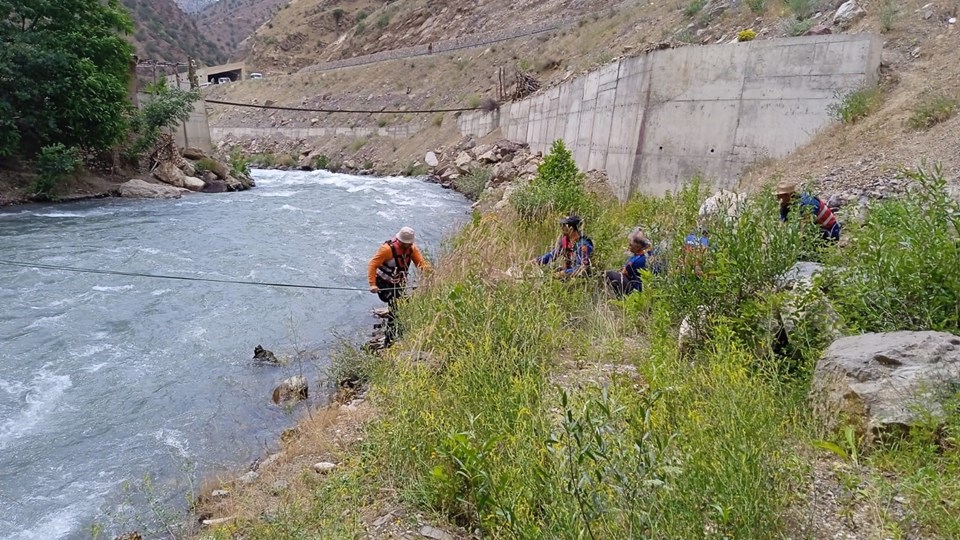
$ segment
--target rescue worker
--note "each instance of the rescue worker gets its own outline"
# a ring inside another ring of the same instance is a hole
[[[383,243],[370,261],[368,267],[368,280],[371,293],[375,293],[393,309],[397,300],[403,297],[405,290],[407,277],[411,263],[415,265],[422,271],[430,271],[431,265],[424,258],[415,243],[415,233],[413,229],[405,226],[401,228],[395,237]]]
[[[606,279],[609,286],[618,298],[625,296],[635,291],[642,291],[642,282],[640,271],[646,269],[647,263],[646,253],[651,248],[651,244],[640,229],[635,229],[628,237],[630,256],[623,267],[619,271],[611,270],[606,273]]]
[[[565,278],[589,275],[591,268],[591,259],[594,248],[592,240],[581,232],[582,219],[574,214],[560,219],[561,233],[553,250],[537,258],[533,262],[540,265],[547,265],[553,263],[558,264],[558,277]]]
[[[820,227],[822,239],[835,242],[840,239],[841,226],[831,209],[822,199],[806,193],[796,194],[796,184],[785,181],[777,185],[776,194],[780,202],[780,218],[782,222],[786,222],[790,211],[793,206],[798,206],[801,213],[801,220],[813,215],[815,223]]]

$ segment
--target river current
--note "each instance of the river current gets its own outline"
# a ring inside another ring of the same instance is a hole
[[[148,509],[157,505],[182,518],[184,499],[204,476],[240,469],[275,446],[279,432],[295,423],[297,413],[272,404],[271,389],[288,376],[306,373],[316,397],[329,351],[343,340],[362,342],[372,326],[371,309],[381,303],[367,291],[329,291],[167,280],[0,266],[0,539],[89,538],[100,527],[104,537],[127,530],[150,531],[166,518]],[[416,228],[418,243],[428,255],[439,251],[442,239],[467,219],[468,203],[460,195],[416,179],[356,177],[322,172],[254,171],[258,187],[242,193],[192,194],[179,200],[107,200],[0,210],[0,259],[51,265],[234,280],[366,288],[366,265],[376,248],[405,224]],[[293,361],[285,367],[264,367],[251,361],[257,344]]]

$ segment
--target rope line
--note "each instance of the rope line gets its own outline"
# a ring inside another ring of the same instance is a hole
[[[435,113],[458,112],[481,110],[485,108],[481,106],[475,107],[450,108],[444,109],[432,109],[396,110],[387,109],[379,110],[326,109],[301,108],[270,105],[263,105],[242,103],[207,99],[205,103],[242,107],[264,109],[304,112],[337,113],[363,113],[372,114],[395,113],[399,114],[408,113]]]
[[[72,272],[133,277],[144,277],[148,278],[203,282],[247,285],[321,290],[356,291],[370,291],[366,288],[312,285],[235,280],[197,277],[193,276],[183,276],[116,271],[45,264],[41,263],[28,263],[16,261],[0,260],[0,265],[34,269],[42,269]],[[398,287],[394,289],[379,289],[382,291],[403,289]]]

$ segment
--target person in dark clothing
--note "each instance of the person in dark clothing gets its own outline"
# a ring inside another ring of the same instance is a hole
[[[645,270],[647,265],[646,254],[652,245],[641,230],[637,229],[628,236],[630,256],[623,267],[619,270],[611,270],[606,273],[606,279],[609,286],[617,297],[622,297],[636,291],[642,291],[642,282],[640,271]]]
[[[553,263],[558,263],[558,276],[563,278],[575,277],[589,275],[591,268],[591,259],[594,248],[592,240],[581,233],[582,219],[574,214],[561,219],[561,234],[553,250],[537,258],[533,262],[540,265],[547,265]]]

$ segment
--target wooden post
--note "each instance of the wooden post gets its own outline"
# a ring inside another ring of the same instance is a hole
[[[184,147],[189,147],[189,139],[187,125],[189,118],[187,120],[182,122],[182,126],[184,141]],[[174,69],[177,88],[178,91],[181,90],[181,80],[179,71],[178,66],[175,66]]]
[[[199,84],[198,79],[195,62],[192,57],[188,57],[188,76],[191,90],[195,90],[199,88]]]

